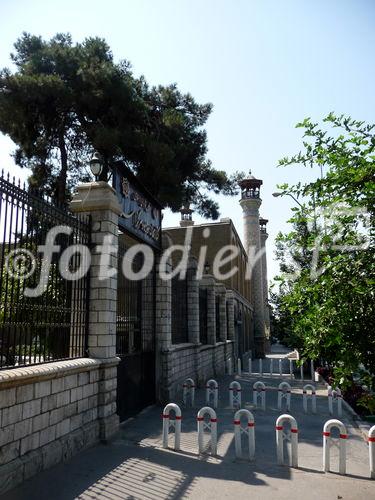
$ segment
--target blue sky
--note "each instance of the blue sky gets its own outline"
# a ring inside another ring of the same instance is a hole
[[[279,158],[299,151],[302,132],[293,126],[307,115],[318,121],[331,111],[348,114],[356,118],[374,122],[374,94],[375,2],[371,0],[141,0],[104,1],[0,0],[0,67],[9,66],[9,54],[16,39],[24,31],[48,38],[58,32],[70,32],[76,42],[88,36],[103,36],[112,48],[115,59],[130,59],[135,75],[143,74],[151,84],[176,82],[181,90],[190,92],[200,102],[213,102],[214,110],[207,124],[209,156],[215,167],[230,172],[249,169],[264,181],[262,215],[269,219],[269,246],[268,261],[270,278],[279,269],[273,259],[273,240],[278,231],[287,229],[286,221],[293,203],[290,199],[271,197],[278,183],[293,182],[310,178],[313,174],[300,168],[275,168]],[[220,197],[221,215],[232,219],[242,236],[242,215],[237,199]],[[0,166],[18,174],[9,157],[12,145],[8,139],[0,136]],[[178,223],[179,216],[166,213],[165,226]]]

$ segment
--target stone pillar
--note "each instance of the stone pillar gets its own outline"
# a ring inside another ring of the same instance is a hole
[[[156,380],[157,396],[158,400],[164,402],[167,397],[169,375],[168,371],[171,369],[168,357],[168,351],[172,344],[172,316],[171,312],[172,302],[172,280],[163,278],[163,274],[170,275],[173,269],[171,258],[161,261],[162,255],[156,258],[156,295],[155,326],[156,348],[155,358],[156,368]],[[170,246],[171,242],[170,238],[165,234],[162,235],[162,249],[164,250]]]
[[[261,227],[260,235],[261,237],[262,261],[262,268],[263,290],[264,312],[265,331],[266,341],[266,351],[268,352],[270,349],[270,314],[268,296],[268,285],[267,266],[266,243],[268,236],[265,227]]]
[[[215,290],[219,300],[219,308],[220,328],[219,332],[220,338],[215,340],[218,341],[226,342],[227,338],[227,325],[226,302],[226,289],[224,285],[216,283]]]
[[[190,343],[199,344],[200,331],[199,318],[199,282],[197,279],[197,260],[191,256],[188,261],[186,278],[187,280],[187,305],[188,327],[188,339]]]
[[[109,258],[110,266],[117,271],[118,247],[118,216],[122,211],[114,190],[108,183],[101,181],[82,184],[78,186],[71,203],[71,212],[90,215],[92,227],[91,240],[92,244],[91,255],[88,340],[88,349],[89,357],[101,360],[102,364],[99,371],[98,417],[100,428],[100,438],[106,442],[119,428],[119,418],[116,413],[117,365],[120,359],[116,357],[116,322],[117,300],[117,274],[110,278],[100,264],[102,256],[106,253]],[[106,237],[110,239],[111,247],[103,248],[102,246]]]
[[[231,290],[227,290],[226,292],[227,312],[228,316],[227,323],[227,339],[230,340],[235,341],[235,329],[234,320],[235,322],[234,313],[234,298],[233,291]]]
[[[216,337],[216,317],[215,294],[215,281],[213,276],[209,275],[204,275],[200,282],[201,286],[207,290],[207,340],[208,344],[215,345],[217,340]]]
[[[245,247],[249,257],[249,266],[251,266],[251,284],[252,298],[254,310],[254,331],[256,355],[259,357],[263,357],[265,353],[265,335],[264,312],[263,282],[262,273],[262,260],[259,256],[261,251],[261,247],[259,221],[259,208],[261,204],[260,198],[242,198],[240,203],[243,210]]]

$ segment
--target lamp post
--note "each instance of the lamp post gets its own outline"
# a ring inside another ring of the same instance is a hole
[[[95,178],[97,182],[103,170],[103,161],[101,156],[98,152],[94,152],[94,153],[89,162],[90,169]]]

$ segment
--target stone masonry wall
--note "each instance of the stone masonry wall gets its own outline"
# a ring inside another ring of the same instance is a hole
[[[115,404],[116,390],[116,367],[103,366],[101,360],[89,359],[79,359],[1,371],[0,376],[0,495],[40,471],[63,461],[69,460],[75,453],[96,443],[100,438],[99,408],[104,404]],[[107,391],[112,383],[114,391]],[[104,395],[106,401],[102,401]]]
[[[225,374],[226,360],[230,358],[234,359],[234,341],[228,341],[226,342],[220,342],[214,345],[201,345],[185,344],[177,346],[173,346],[169,349],[162,352],[162,357],[163,375],[162,379],[163,389],[163,403],[172,402],[182,389],[183,382],[188,378],[192,378],[195,382],[197,386],[204,386],[207,380]]]

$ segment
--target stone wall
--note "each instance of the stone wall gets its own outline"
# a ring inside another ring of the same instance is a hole
[[[22,368],[0,371],[0,495],[40,471],[63,461],[69,460],[75,453],[96,443],[100,437],[100,422],[102,409],[116,404],[116,367],[105,365],[99,360],[91,359],[78,359]],[[109,391],[110,384],[114,390]]]
[[[198,387],[204,386],[207,380],[214,377],[219,377],[225,373],[227,359],[232,358],[232,364],[234,361],[234,341],[218,342],[214,345],[206,345],[182,344],[177,346],[173,346],[162,352],[162,373],[161,386],[163,387],[162,400],[163,403],[173,402],[181,391],[183,383],[187,378],[192,378]]]

